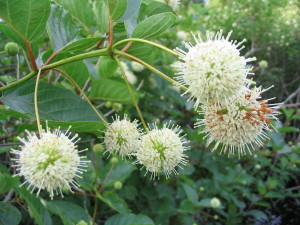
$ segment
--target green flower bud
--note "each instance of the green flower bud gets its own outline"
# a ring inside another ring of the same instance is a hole
[[[10,42],[5,45],[5,50],[6,54],[10,56],[14,56],[18,54],[20,49],[19,48],[18,44],[13,42]]]
[[[121,182],[117,181],[114,183],[114,187],[117,191],[118,190],[122,189],[122,185],[123,186]]]
[[[88,223],[83,220],[81,220],[75,225],[88,225]]]
[[[215,215],[212,217],[216,220],[218,220],[219,217],[217,216],[219,215]]]
[[[205,189],[202,185],[199,189],[202,193]]]
[[[265,60],[263,60],[259,62],[259,66],[262,68],[267,68],[268,66],[268,62]]]
[[[112,105],[112,109],[113,109],[117,112],[122,110],[123,108],[122,104],[118,103],[113,103]]]
[[[107,101],[105,104],[105,107],[110,108],[112,106],[112,102],[111,101]]]
[[[118,158],[114,157],[112,157],[111,162],[112,164],[116,164],[118,162]]]
[[[99,155],[102,154],[103,150],[103,145],[99,143],[97,144],[95,144],[92,149],[94,153],[99,154]]]

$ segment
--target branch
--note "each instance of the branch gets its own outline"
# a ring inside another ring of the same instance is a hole
[[[30,42],[26,41],[25,42],[26,46],[30,59],[31,63],[33,67],[33,70],[36,71],[38,70],[38,67],[37,67],[33,52],[30,45]]]

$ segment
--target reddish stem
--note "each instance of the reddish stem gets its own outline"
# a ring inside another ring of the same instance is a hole
[[[25,42],[26,46],[30,59],[31,63],[33,67],[33,70],[36,71],[38,70],[38,67],[37,67],[33,52],[30,45],[30,42],[26,41]]]
[[[113,22],[110,18],[109,23],[109,45],[107,46],[111,47],[113,43]]]
[[[125,52],[132,46],[133,42],[129,42],[125,45],[127,46],[123,46],[125,47],[120,51]],[[122,56],[119,55],[116,57],[120,58]]]

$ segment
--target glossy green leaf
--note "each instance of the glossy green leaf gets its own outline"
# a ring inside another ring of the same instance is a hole
[[[116,164],[111,172],[109,177],[107,178],[105,183],[104,186],[106,187],[115,185],[114,184],[114,182],[119,181],[123,181],[128,177],[129,177],[132,172],[137,168],[129,162],[121,160],[119,160],[117,164]],[[111,167],[111,166],[112,165],[108,164],[99,172],[99,177],[101,180],[105,180],[105,178]]]
[[[101,195],[97,193],[97,196],[100,200],[104,202],[113,209],[120,213],[124,214],[125,213],[130,213],[131,211],[128,207],[125,201],[119,197],[116,193],[109,192],[105,192]]]
[[[126,10],[122,17],[118,20],[120,22],[125,21],[129,19],[138,12],[139,9],[141,4],[141,0],[128,0],[128,2]]]
[[[69,13],[64,10],[61,6],[57,5],[53,5],[51,8],[51,12],[49,17],[48,20],[48,24],[47,28],[50,41],[54,50],[54,51],[58,51],[73,40],[74,40],[78,33],[78,31],[77,27]]]
[[[109,10],[109,13],[111,20],[115,21],[117,20],[125,13],[127,5],[127,0],[106,0],[106,4]]]
[[[155,224],[152,219],[147,216],[140,214],[137,215],[129,213],[130,214],[118,214],[111,217],[105,222],[105,225],[114,225],[118,224],[127,225],[153,225]]]
[[[250,215],[254,217],[255,218],[259,218],[264,220],[268,220],[268,216],[262,211],[258,210],[251,210],[245,214]]]
[[[30,191],[26,190],[26,187],[23,186],[23,187],[15,189],[18,194],[20,194],[23,199],[25,199],[25,200],[29,207],[31,214],[35,221],[38,225],[52,225],[52,221],[49,213],[45,206],[44,200],[40,200],[42,199],[37,197],[36,196],[35,194],[31,194]]]
[[[91,7],[86,0],[56,0],[59,4],[63,6],[67,11],[69,11],[72,16],[83,25],[89,28],[90,27],[93,25],[93,12]]]
[[[10,204],[2,202],[0,202],[0,224],[3,225],[17,225],[20,223],[22,216],[19,210],[15,207]]]
[[[108,32],[109,28],[109,13],[106,3],[105,5],[105,1],[96,1],[93,6],[93,10],[96,16],[97,26],[98,24],[98,29],[100,33],[100,34],[104,34],[104,33]]]
[[[145,38],[145,39],[154,37],[159,35],[165,31],[167,29],[175,23],[176,17],[173,13],[169,12],[165,13],[163,13],[154,15],[149,17],[140,23],[136,26],[132,33],[132,37],[135,38]]]
[[[100,80],[103,78],[110,78],[115,76],[119,76],[116,73],[118,67],[118,63],[109,56],[103,56],[102,58],[101,56],[98,66],[98,72]]]
[[[54,214],[58,215],[62,221],[64,225],[72,225],[77,223],[82,220],[89,224],[91,220],[91,218],[88,214],[86,210],[80,206],[70,202],[59,200],[54,200],[56,201],[51,201],[47,202],[47,208]]]
[[[126,84],[116,81],[108,79],[100,79],[102,80],[93,81],[91,85],[91,92],[90,97],[93,99],[101,99],[99,100],[118,102],[124,104],[133,104],[133,102],[131,98],[130,93]],[[136,91],[134,91],[136,95],[137,98],[137,94]]]
[[[81,39],[73,42],[69,44],[62,48],[61,53],[70,52],[75,52],[77,53],[82,52],[95,45],[99,42],[100,39],[98,38],[84,38],[86,39]]]
[[[173,11],[171,7],[168,5],[162,2],[153,1],[153,2],[148,5],[146,9],[146,12],[145,12],[147,16],[151,16],[156,14],[168,12],[172,12]]]
[[[44,32],[46,25],[47,20],[50,13],[50,0],[0,0],[0,16],[23,40],[32,41],[36,39],[40,35]]]
[[[182,187],[183,187],[186,194],[188,198],[191,202],[196,203],[198,202],[198,195],[195,189],[190,186],[190,185],[186,183],[182,183]]]
[[[43,120],[48,120],[50,125],[53,124],[60,125],[64,127],[72,126],[72,131],[85,132],[96,131],[105,127],[88,103],[72,92],[63,88],[55,87],[43,82],[39,83],[38,101],[40,116]],[[2,102],[14,110],[24,114],[35,115],[33,98],[34,100],[34,93],[35,81],[29,81],[8,90],[3,95]]]
[[[283,133],[294,132],[299,132],[300,129],[295,127],[282,127],[278,129],[278,131]]]
[[[11,176],[13,175],[8,174],[4,174],[0,173],[0,194],[3,194],[11,189],[15,187],[19,184],[19,179],[16,177]]]

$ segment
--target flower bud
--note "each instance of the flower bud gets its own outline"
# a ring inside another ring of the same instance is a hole
[[[110,108],[112,106],[112,102],[111,101],[107,101],[105,104],[105,107]]]
[[[114,183],[114,187],[117,191],[118,190],[122,189],[123,184],[119,181],[117,181]]]
[[[118,163],[118,158],[114,157],[112,157],[111,162],[113,164],[114,164]]]
[[[10,56],[14,56],[18,54],[19,52],[19,48],[18,44],[13,42],[10,42],[5,45],[5,50],[6,54]]]
[[[113,103],[112,105],[112,109],[116,111],[117,112],[121,111],[123,108],[122,104],[118,103]]]
[[[88,225],[88,223],[83,220],[81,220],[75,225]]]
[[[102,154],[103,150],[103,145],[99,143],[97,144],[95,144],[92,149],[94,153],[99,154],[99,155]]]

